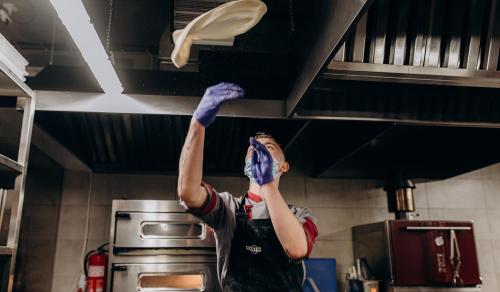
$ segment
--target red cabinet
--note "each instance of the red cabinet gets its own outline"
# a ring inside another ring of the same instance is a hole
[[[379,279],[386,281],[395,286],[451,286],[455,285],[472,286],[481,284],[472,222],[438,221],[419,221],[391,220],[378,223],[353,227],[354,253],[355,258],[365,258],[370,266],[374,275]]]

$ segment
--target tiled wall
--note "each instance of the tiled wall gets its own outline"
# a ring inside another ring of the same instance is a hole
[[[283,194],[290,203],[311,208],[319,221],[319,236],[312,257],[335,257],[338,262],[338,279],[342,280],[348,267],[353,261],[351,227],[356,225],[389,219],[393,216],[387,212],[385,194],[376,182],[364,180],[338,180],[312,179],[295,171],[284,177],[280,187]],[[484,278],[484,291],[497,292],[500,288],[500,164],[448,180],[419,184],[416,190],[416,204],[421,219],[474,220],[480,260],[481,273]],[[176,177],[170,176],[134,175],[116,175],[94,174],[91,201],[91,215],[89,239],[89,248],[94,248],[108,240],[111,200],[124,198],[133,199],[175,199]],[[87,196],[90,176],[86,173],[66,172],[65,176],[54,274],[53,291],[69,291],[72,282],[80,269],[79,259],[83,242]],[[246,190],[247,182],[244,178],[206,177],[207,181],[220,191],[228,190],[236,194],[242,194]]]
[[[56,251],[57,229],[59,222],[59,214],[64,170],[34,147],[32,147],[30,157],[26,186],[18,253],[16,264],[16,274],[15,291],[28,291],[47,292],[51,291],[52,275]]]

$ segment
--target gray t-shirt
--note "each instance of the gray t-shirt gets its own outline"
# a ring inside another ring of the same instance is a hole
[[[198,209],[188,209],[188,211],[199,218],[214,229],[217,255],[217,269],[219,281],[222,287],[228,269],[231,244],[236,224],[235,212],[243,197],[235,197],[227,192],[223,192],[219,193],[208,184],[203,183],[209,195],[204,205]],[[304,227],[308,244],[308,255],[311,250],[317,235],[316,220],[309,209],[290,206],[292,212]],[[249,193],[244,202],[247,218],[252,219],[269,219],[270,217],[266,203],[257,196]],[[185,206],[183,202],[180,203]]]

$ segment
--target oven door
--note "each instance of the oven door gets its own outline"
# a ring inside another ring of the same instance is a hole
[[[215,248],[215,242],[212,229],[197,218],[190,214],[183,212],[115,212],[115,227],[114,246],[117,250],[131,248],[138,249],[201,248]]]
[[[202,291],[217,292],[221,290],[218,282],[215,262],[211,263],[159,263],[137,264],[114,264],[112,268],[112,292],[131,292],[144,291],[167,292],[181,292],[194,291],[192,292]]]

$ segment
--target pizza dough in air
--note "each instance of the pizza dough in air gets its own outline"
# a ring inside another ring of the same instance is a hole
[[[194,40],[225,40],[244,33],[256,25],[267,11],[267,7],[261,0],[237,0],[229,2],[218,7],[199,16],[193,20],[182,30],[177,30],[173,32],[173,39],[175,47],[171,55],[172,60],[177,69],[186,65],[189,56],[191,46]]]

